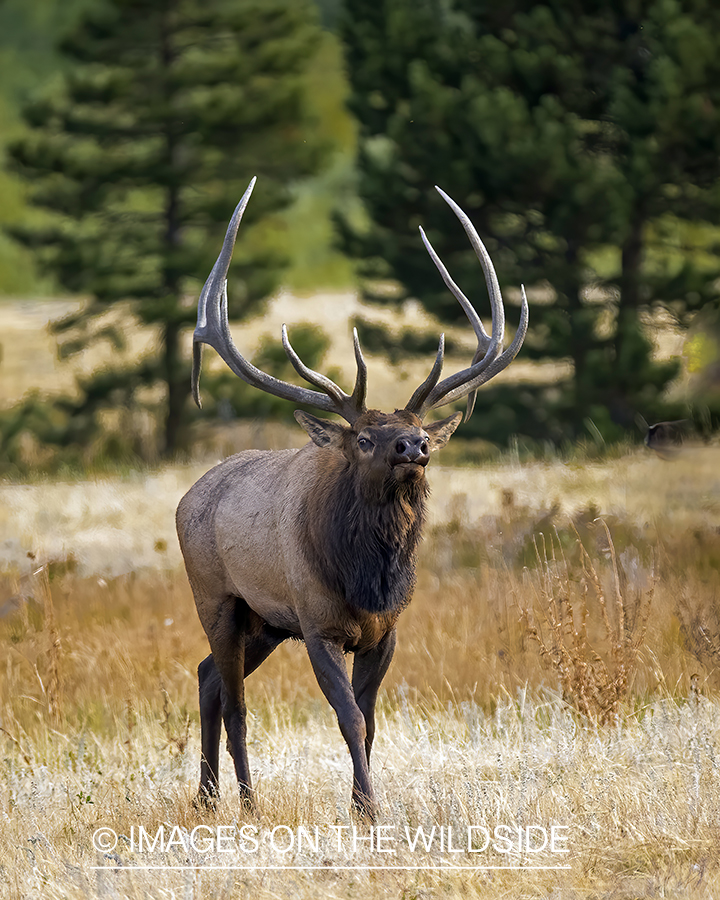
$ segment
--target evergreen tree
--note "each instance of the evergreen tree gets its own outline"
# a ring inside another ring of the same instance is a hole
[[[720,132],[720,9],[703,0],[658,0],[588,4],[567,0],[542,4],[521,0],[500,4],[471,0],[348,0],[344,31],[354,111],[360,122],[359,189],[371,221],[367,228],[340,221],[345,247],[361,260],[369,297],[382,300],[388,292],[373,291],[373,284],[392,279],[401,286],[397,299],[414,296],[442,318],[454,322],[462,315],[417,239],[417,225],[422,223],[456,281],[468,292],[480,282],[478,266],[456,221],[430,186],[437,182],[465,208],[488,246],[503,285],[526,284],[531,290],[531,327],[522,352],[525,358],[570,360],[573,376],[550,387],[490,387],[481,392],[471,428],[494,441],[518,432],[557,441],[580,434],[588,417],[607,439],[632,425],[637,410],[650,419],[662,411],[662,393],[678,366],[654,362],[640,315],[650,304],[663,304],[682,320],[717,294],[713,285],[720,269],[711,256],[677,251],[683,221],[717,221]]]
[[[183,445],[189,390],[189,359],[180,338],[195,319],[194,299],[216,256],[218,245],[235,204],[252,176],[259,175],[259,185],[248,213],[229,280],[231,316],[244,314],[276,286],[283,261],[251,226],[289,201],[289,183],[316,170],[324,149],[303,103],[303,77],[320,35],[313,6],[303,0],[106,0],[94,6],[61,48],[70,63],[61,84],[25,109],[28,134],[11,148],[15,164],[31,185],[31,201],[51,213],[41,224],[17,230],[16,235],[34,249],[65,289],[91,298],[80,313],[61,322],[57,329],[69,335],[63,351],[69,353],[102,339],[121,345],[124,336],[103,316],[116,302],[128,300],[138,322],[159,329],[160,355],[140,361],[133,371],[106,373],[85,385],[81,401],[73,407],[77,428],[86,438],[99,408],[131,397],[140,385],[164,384],[163,451],[170,456]]]

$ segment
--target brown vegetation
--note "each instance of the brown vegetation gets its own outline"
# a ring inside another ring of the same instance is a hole
[[[519,688],[562,687],[562,665],[548,669],[542,658],[566,660],[574,648],[585,647],[587,666],[602,655],[609,679],[620,678],[624,686],[613,708],[623,710],[622,695],[649,696],[659,689],[687,697],[691,673],[714,688],[720,633],[717,604],[720,593],[720,543],[714,528],[673,529],[668,521],[642,527],[618,518],[595,522],[594,510],[577,513],[571,520],[555,509],[534,511],[510,502],[492,515],[471,525],[457,518],[433,527],[423,544],[415,596],[400,622],[401,642],[385,683],[391,697],[400,689],[424,703],[473,700],[490,710],[499,695],[515,695]],[[160,715],[168,700],[179,709],[182,727],[188,710],[195,722],[195,667],[207,649],[184,573],[179,570],[134,572],[113,578],[79,574],[74,559],[32,562],[33,573],[21,578],[9,573],[0,577],[0,664],[3,713],[30,734],[45,723],[52,707],[65,724],[106,733],[123,719],[130,692]],[[301,648],[292,643],[280,647],[248,682],[250,691],[291,704],[321,697]],[[574,630],[570,633],[568,596],[583,604],[575,607]],[[545,651],[532,639],[532,629],[544,626]]]
[[[529,634],[538,644],[542,657],[558,674],[564,699],[583,716],[607,724],[618,720],[621,702],[625,699],[640,661],[639,653],[644,641],[655,587],[654,572],[648,588],[630,588],[625,570],[617,557],[611,534],[606,522],[597,522],[606,538],[605,551],[611,560],[609,588],[605,586],[596,566],[578,534],[577,545],[580,555],[580,572],[573,571],[559,541],[541,534],[535,545],[538,568],[535,579],[530,579],[520,617]],[[605,649],[605,658],[590,642],[589,630],[598,618],[602,622],[601,641]]]

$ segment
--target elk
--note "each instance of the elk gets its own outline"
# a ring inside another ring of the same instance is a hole
[[[452,279],[422,230],[421,237],[448,288],[459,301],[477,337],[477,348],[470,366],[440,381],[445,349],[442,335],[432,369],[403,409],[388,413],[366,408],[367,369],[355,330],[354,346],[357,374],[352,394],[347,394],[329,378],[305,366],[291,346],[285,325],[282,330],[283,347],[294,368],[317,391],[282,381],[259,370],[241,355],[229,334],[226,279],[238,229],[255,183],[254,178],[233,214],[219,256],[200,295],[193,344],[192,395],[200,406],[199,383],[203,343],[213,347],[237,377],[271,394],[341,416],[348,425],[296,411],[294,416],[311,440],[299,450],[241,452],[220,463],[200,479],[181,500],[177,512],[178,536],[199,617],[212,652],[198,667],[202,755],[198,803],[214,804],[217,798],[221,720],[225,728],[241,796],[250,809],[255,807],[247,752],[244,681],[283,641],[292,638],[303,640],[319,686],[333,708],[353,761],[352,809],[372,820],[377,809],[368,766],[375,732],[374,713],[378,691],[394,654],[397,618],[410,600],[415,580],[416,553],[423,525],[428,487],[424,471],[432,452],[444,446],[463,418],[462,412],[423,425],[423,418],[430,411],[467,397],[466,418],[472,413],[477,389],[509,365],[521,347],[528,325],[528,306],[523,288],[520,325],[509,347],[503,350],[504,309],[496,274],[489,256],[467,215],[441,190],[437,189],[462,223],[483,270],[491,301],[492,327],[489,336],[473,306]],[[345,661],[347,653],[355,654],[350,678]]]
[[[688,419],[678,420],[658,423],[654,425],[646,425],[647,430],[644,440],[645,445],[663,459],[672,459],[680,452],[686,437]]]

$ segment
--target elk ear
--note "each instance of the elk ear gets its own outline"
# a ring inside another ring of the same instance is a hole
[[[432,452],[443,447],[448,441],[459,425],[462,420],[463,416],[462,412],[458,412],[442,420],[430,424],[423,427],[430,439],[430,448]]]
[[[343,438],[346,428],[332,421],[321,419],[297,409],[294,413],[295,419],[307,433],[312,441],[319,447],[333,447],[341,450],[343,443]]]

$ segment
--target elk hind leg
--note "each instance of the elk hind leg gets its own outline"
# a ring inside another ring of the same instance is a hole
[[[211,628],[205,627],[212,653],[212,660],[221,680],[220,701],[221,712],[228,738],[228,744],[233,760],[241,797],[248,807],[254,806],[246,743],[246,713],[244,689],[245,637],[248,627],[248,607],[244,600],[238,597],[227,597],[217,606]],[[203,740],[203,749],[209,764],[216,762],[215,740],[220,741],[217,725],[217,681],[208,675],[208,692],[204,700],[207,712],[207,741]],[[210,750],[210,740],[214,744]]]
[[[222,681],[211,654],[200,663],[198,670],[199,700],[201,727],[201,772],[199,789],[195,805],[211,806],[215,804],[219,791],[219,747],[221,731],[222,709],[221,695],[222,689]]]
[[[211,653],[198,667],[202,749],[200,786],[197,801],[201,805],[213,805],[219,793],[219,748],[221,732],[223,696],[223,682]],[[245,678],[257,668],[290,633],[272,627],[247,608],[248,629],[244,635],[244,656],[243,677]],[[229,749],[234,758],[231,743],[229,739]]]
[[[396,631],[393,627],[379,643],[376,647],[366,651],[356,653],[353,666],[352,683],[355,700],[364,717],[366,729],[365,744],[366,757],[369,765],[375,730],[375,706],[380,685],[387,671],[393,656],[396,644]]]

